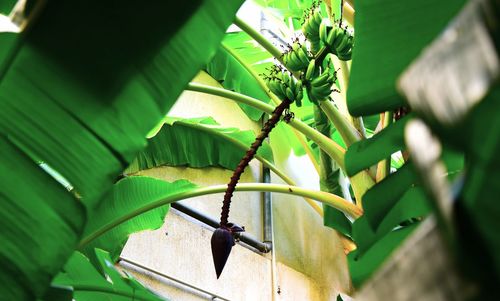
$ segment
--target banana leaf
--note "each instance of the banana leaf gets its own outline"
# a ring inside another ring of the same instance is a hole
[[[113,263],[108,253],[100,249],[95,249],[95,255],[99,262],[99,265],[103,272],[102,275],[83,254],[75,251],[68,261],[65,265],[62,272],[55,277],[53,285],[68,287],[73,288],[73,299],[76,301],[101,301],[126,301],[130,300],[157,301],[167,300],[151,292],[138,283],[134,278],[129,275],[123,276],[114,268]]]
[[[466,1],[462,0],[443,0],[438,2],[431,0],[413,1],[409,0],[395,1],[375,0],[377,1],[360,1],[356,2],[355,24],[356,44],[353,50],[353,57],[349,88],[347,92],[347,102],[350,113],[354,116],[368,115],[392,110],[405,105],[403,98],[399,96],[396,90],[396,80],[400,74],[422,50],[429,43],[440,33],[451,19],[460,9]]]
[[[110,221],[124,217],[129,217],[129,219],[109,231],[103,233],[95,239],[91,241],[84,246],[83,253],[92,260],[95,247],[108,251],[113,262],[117,260],[130,234],[148,229],[152,230],[160,228],[164,224],[164,219],[171,205],[161,206],[145,213],[134,216],[135,210],[162,199],[172,194],[176,194],[184,192],[197,186],[185,180],[181,180],[171,183],[147,177],[128,177],[118,181],[97,208],[92,211],[89,215],[89,221],[86,226],[83,237],[86,237],[104,226]]]
[[[14,144],[2,135],[0,141],[0,182],[2,186],[0,196],[0,225],[2,229],[0,233],[0,294],[8,300],[33,300],[35,296],[42,296],[53,275],[57,273],[64,261],[71,253],[79,238],[86,219],[86,214],[84,205],[27,156]]]
[[[166,117],[161,128],[149,141],[147,148],[139,154],[136,159],[126,171],[130,173],[163,165],[178,166],[188,166],[198,168],[212,166],[217,166],[232,170],[236,167],[247,150],[255,139],[255,134],[251,131],[241,131],[235,128],[220,127],[212,117],[187,119]],[[268,161],[273,163],[273,153],[268,143],[264,142],[256,154]]]
[[[2,234],[0,278],[0,291],[3,297],[10,300],[34,299],[43,296],[53,275],[61,268],[75,246],[85,223],[85,210],[81,203],[89,210],[97,206],[101,198],[112,186],[119,174],[145,145],[147,133],[166,113],[188,82],[215,52],[226,29],[242,1],[221,2],[212,0],[190,2],[180,6],[172,1],[152,1],[142,5],[130,2],[119,3],[96,1],[49,1],[29,30],[16,37],[16,44],[6,56],[1,57],[0,84],[0,132],[3,156],[0,160],[3,171],[0,177],[2,196]],[[37,161],[43,161],[66,179],[75,189],[69,193],[36,165]],[[5,41],[5,33],[0,33],[0,40]],[[205,41],[202,48],[197,44],[200,40]]]
[[[500,150],[500,121],[496,116],[500,109],[498,100],[500,96],[500,89],[497,84],[492,90],[468,115],[465,120],[452,129],[446,127],[436,128],[442,140],[455,146],[457,150],[465,154],[466,172],[463,180],[463,184],[458,196],[460,204],[464,211],[458,219],[464,233],[471,232],[472,239],[463,238],[463,258],[469,258],[473,253],[473,258],[482,257],[470,262],[471,271],[475,276],[484,275],[490,279],[479,280],[491,282],[490,289],[494,289],[500,280],[500,238],[498,231],[500,224],[500,207],[497,202],[500,194],[500,160],[498,154]],[[484,246],[484,248],[472,247],[478,245]]]
[[[234,56],[229,53],[227,49],[221,46],[218,50],[216,54],[209,63],[205,67],[206,72],[219,82],[226,89],[247,95],[265,102],[269,104],[269,97],[254,77]],[[257,121],[262,117],[263,113],[247,105],[238,103],[238,104],[250,119]]]
[[[411,162],[408,162],[396,172],[389,175],[389,176],[367,191],[363,199],[364,201],[364,205],[365,215],[369,224],[375,229],[379,226],[382,220],[391,209],[400,199],[413,184],[417,181],[417,177],[413,169]]]
[[[407,221],[415,221],[420,220],[427,216],[431,211],[432,207],[422,188],[418,187],[413,187],[407,190],[407,191],[385,216],[376,230],[379,234],[383,233],[384,234],[389,232],[400,225],[404,225]]]
[[[72,301],[73,299],[73,292],[72,288],[64,286],[55,285],[51,285],[48,289],[43,298],[40,298],[36,300],[39,301]]]
[[[19,34],[15,33],[7,32],[1,33],[0,31],[0,43],[3,47],[0,47],[0,79],[2,75],[2,70],[5,70],[7,66],[4,66],[10,63],[9,59],[13,52],[14,51],[19,39]]]
[[[0,14],[8,15],[9,14],[16,3],[18,1],[14,0],[5,0],[0,3]]]
[[[229,49],[233,53],[245,64],[250,66],[254,70],[256,74],[261,74],[266,72],[266,68],[270,67],[273,63],[271,54],[259,45],[256,45],[256,43],[247,33],[240,31],[236,32],[227,33],[224,37],[222,42],[223,48]]]
[[[346,171],[349,176],[351,176],[377,163],[382,160],[391,156],[392,154],[405,148],[404,141],[404,128],[408,120],[410,120],[411,116],[406,116],[397,122],[391,124],[385,129],[371,137],[371,138],[359,141],[351,145],[348,150],[345,157]]]
[[[446,24],[458,11],[465,1],[441,1],[437,3],[433,1],[380,1],[356,3],[355,26],[356,44],[354,48],[349,88],[347,92],[347,103],[350,113],[355,116],[364,116],[394,110],[406,104],[396,91],[396,80],[400,74],[429,42],[442,31]],[[350,271],[355,286],[359,286],[380,264],[409,232],[408,226],[396,231],[390,231],[405,219],[411,219],[426,213],[429,209],[416,184],[416,176],[410,165],[406,163],[396,172],[373,187],[363,196],[364,216],[353,224],[353,237],[359,247],[356,253],[349,256]],[[346,166],[349,176],[369,167],[404,147],[403,134],[404,120],[400,120],[369,139],[353,145],[348,149],[346,156]]]
[[[348,261],[349,269],[353,285],[359,289],[362,285],[390,255],[399,244],[410,234],[414,231],[417,225],[412,225],[393,231],[387,234],[380,239],[367,250],[363,256],[360,256],[356,250],[348,254]]]

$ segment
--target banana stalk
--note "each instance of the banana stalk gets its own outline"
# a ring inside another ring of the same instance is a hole
[[[264,125],[259,136],[257,136],[255,140],[249,149],[236,168],[232,176],[227,189],[225,193],[223,203],[221,215],[220,226],[222,227],[226,227],[228,223],[228,219],[231,199],[236,186],[244,170],[248,165],[255,155],[258,149],[262,144],[264,140],[275,126],[279,120],[285,110],[289,109],[291,102],[289,99],[284,99],[281,104],[276,107],[272,114],[270,118]]]
[[[232,248],[235,244],[234,236],[238,233],[243,232],[245,229],[228,221],[231,200],[237,184],[243,172],[255,155],[259,148],[280,119],[284,111],[288,110],[292,102],[289,98],[285,98],[275,109],[272,114],[270,119],[265,123],[261,131],[236,168],[227,186],[224,196],[221,214],[220,226],[214,232],[211,239],[211,247],[216,274],[218,279],[222,272],[229,256]]]
[[[320,190],[343,197],[341,187],[339,182],[339,178],[341,175],[339,166],[322,150],[320,150]],[[316,127],[321,133],[329,137],[332,135],[332,128],[327,117],[324,113],[318,106],[314,106],[314,119]],[[357,247],[355,245],[347,236],[342,236],[342,242],[345,252],[348,253]],[[328,204],[323,204],[324,212],[326,212]]]

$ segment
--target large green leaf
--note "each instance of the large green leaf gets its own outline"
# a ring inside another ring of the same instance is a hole
[[[173,1],[151,1],[142,5],[135,2],[86,1],[49,1],[28,33],[22,35],[19,45],[2,62],[0,73],[0,133],[8,138],[13,145],[5,148],[6,156],[2,156],[1,164],[10,171],[2,173],[1,191],[9,191],[4,198],[1,214],[15,217],[17,222],[5,227],[0,252],[3,256],[0,275],[8,299],[15,300],[42,295],[51,278],[66,260],[83,226],[84,213],[69,193],[56,191],[53,183],[37,190],[33,188],[49,182],[44,172],[34,172],[35,168],[20,168],[27,164],[25,156],[45,162],[69,181],[88,209],[94,208],[121,172],[145,145],[147,132],[164,116],[186,84],[215,52],[225,31],[242,1],[221,2],[216,0],[192,1],[181,6]],[[37,258],[25,257],[25,253],[37,254],[35,250],[43,250]],[[41,204],[39,212],[31,214],[34,204]],[[29,189],[37,191],[37,195],[30,195]],[[8,176],[18,180],[2,180]],[[202,39],[203,47],[198,46]]]
[[[386,180],[377,185],[366,194],[370,202],[370,206],[365,205],[365,214],[354,222],[352,226],[352,236],[357,245],[358,256],[363,254],[375,243],[385,235],[398,227],[421,220],[431,211],[432,207],[423,190],[421,187],[409,186],[407,180],[413,178],[413,173],[408,173],[408,167],[400,172],[392,175]],[[400,182],[402,187],[395,187],[390,185],[396,181]]]
[[[0,80],[8,68],[12,60],[12,56],[15,55],[17,46],[21,39],[19,34],[10,32],[0,32],[0,45],[3,45],[0,48]]]
[[[391,124],[386,128],[384,130],[368,139],[361,140],[351,145],[346,153],[345,159],[346,171],[349,176],[351,176],[375,164],[384,159],[389,157],[394,153],[405,148],[404,143],[404,127],[411,116],[406,116],[397,122]]]
[[[206,70],[212,77],[221,83],[224,88],[230,90],[247,95],[266,102],[267,104],[269,102],[269,98],[267,94],[252,74],[224,47],[220,47],[217,53],[207,65]],[[258,121],[262,116],[262,112],[247,105],[243,104],[239,104],[239,105],[251,120]]]
[[[388,257],[393,251],[416,227],[414,224],[391,232],[380,239],[363,255],[359,256],[358,251],[351,252],[348,256],[348,261],[351,278],[354,286],[359,288],[365,280],[367,280]]]
[[[454,145],[465,154],[466,162],[466,171],[463,183],[463,187],[460,193],[459,198],[469,220],[458,220],[466,226],[471,225],[477,232],[472,231],[473,241],[479,241],[484,247],[479,254],[483,259],[487,259],[483,266],[479,260],[474,261],[475,265],[473,272],[488,275],[493,271],[495,277],[489,277],[494,280],[493,287],[497,285],[500,278],[500,236],[498,230],[500,226],[500,207],[497,199],[500,194],[500,160],[498,155],[500,151],[500,119],[494,116],[500,111],[500,89],[497,85],[486,98],[471,111],[464,121],[452,130],[445,128],[437,129],[442,133],[441,138],[446,142]],[[473,249],[466,246],[465,249]],[[475,254],[475,250],[469,252]],[[464,243],[468,243],[467,239]]]
[[[233,170],[238,164],[245,153],[255,139],[255,134],[251,131],[241,131],[235,128],[226,128],[219,125],[211,118],[203,118],[185,119],[166,117],[163,125],[158,133],[154,136],[150,138],[147,148],[139,154],[137,158],[127,170],[129,172],[150,168],[162,165],[199,167],[218,166]],[[257,155],[272,163],[273,157],[272,151],[268,144],[264,143],[258,150]]]
[[[50,2],[39,21],[28,36],[25,44],[20,50],[2,82],[1,95],[3,106],[1,127],[68,179],[86,202],[92,205],[112,183],[115,177],[145,144],[144,136],[170,107],[184,86],[215,51],[225,28],[231,21],[240,1],[232,1],[230,8],[215,1],[206,1],[193,17],[189,18],[189,14],[198,4],[194,2],[175,11],[175,18],[169,18],[164,15],[170,8],[170,3],[161,1],[142,7],[143,14],[137,14],[138,6],[130,4],[117,6],[99,3],[100,10],[95,10],[87,0],[74,3]],[[195,47],[196,35],[203,36],[205,47]],[[110,23],[108,12],[117,18]],[[174,31],[187,21],[180,31]],[[142,41],[131,47],[134,40]]]
[[[70,255],[80,236],[85,220],[85,208],[77,199],[13,144],[4,137],[0,135],[0,181],[1,185],[0,200],[0,242],[0,290],[1,298],[7,300],[33,300],[36,296],[41,297],[52,277],[63,266],[65,258]]]
[[[269,142],[274,153],[276,157],[284,158],[288,156],[292,150],[296,156],[302,156],[306,154],[305,149],[298,137],[296,133],[287,125],[282,122],[279,122],[272,131],[269,135]],[[302,137],[304,142],[312,148],[314,142],[308,140],[304,137]],[[319,154],[319,148],[315,147],[318,149],[315,153],[315,155]],[[299,136],[303,134],[298,133]],[[284,155],[277,155],[282,154]]]
[[[197,186],[185,180],[181,180],[171,183],[151,178],[143,177],[128,177],[118,182],[108,194],[100,205],[90,213],[88,222],[84,232],[84,237],[90,234],[104,226],[110,221],[122,217],[130,216],[130,219],[109,231],[106,232],[85,246],[85,253],[90,259],[95,248],[100,248],[109,252],[112,259],[116,260],[121,252],[130,234],[140,231],[150,229],[157,229],[163,225],[164,219],[169,209],[169,205],[162,206],[137,216],[132,216],[135,210],[160,199],[165,198],[166,195],[182,193]]]
[[[357,219],[356,219],[352,225],[352,237],[357,246],[356,251],[357,257],[361,256],[379,239],[383,236],[373,230],[371,226],[369,225],[365,215],[364,215]]]
[[[347,92],[347,102],[350,113],[355,116],[366,115],[392,110],[403,105],[405,101],[396,93],[396,80],[399,75],[420,52],[427,45],[442,31],[449,20],[459,11],[465,0],[444,0],[440,1],[428,0],[415,1],[409,0],[377,0],[373,1],[356,1],[355,21],[356,43],[354,48],[349,88]]]
[[[228,49],[241,60],[244,64],[248,65],[258,74],[265,73],[267,68],[273,64],[271,54],[265,50],[262,46],[258,45],[247,33],[242,31],[238,32],[227,33],[224,38],[222,43],[224,48]]]
[[[458,220],[466,225],[470,223],[476,228],[478,233],[474,233],[474,239],[479,241],[486,247],[480,252],[485,254],[485,258],[492,258],[492,262],[487,262],[485,269],[494,271],[497,282],[500,278],[500,238],[498,230],[499,225],[500,207],[498,204],[498,197],[500,194],[500,173],[497,166],[485,166],[476,162],[471,162],[472,167],[468,170],[460,199],[468,213],[470,221]],[[480,273],[478,267],[474,267],[476,272]]]
[[[413,187],[408,190],[394,206],[387,212],[376,231],[379,234],[384,234],[389,232],[399,225],[407,221],[414,219],[420,219],[426,217],[431,212],[432,208],[422,188],[418,187]]]
[[[344,235],[348,237],[352,237],[352,222],[340,211],[332,207],[327,205],[323,205],[324,213],[323,220],[324,225],[338,231]]]
[[[396,172],[391,174],[386,178],[366,192],[363,198],[363,204],[365,213],[364,215],[367,219],[369,224],[375,229],[377,228],[385,216],[406,192],[416,181],[416,175],[410,162],[408,162]]]
[[[108,205],[101,204],[102,214],[95,212],[96,222],[90,222],[79,245],[79,250],[84,250],[93,261],[94,257],[92,256],[93,248],[105,247],[110,249],[113,253],[113,258],[116,259],[120,252],[129,234],[137,231],[159,227],[163,222],[163,218],[167,208],[158,205],[158,203],[175,195],[175,199],[180,199],[197,187],[186,180],[179,180],[172,183],[148,177],[138,176],[134,176],[125,178],[118,183],[113,195],[113,199],[108,200],[112,203]]]
[[[149,291],[128,275],[124,277],[114,268],[113,263],[108,253],[100,249],[96,249],[95,254],[99,262],[99,266],[105,275],[100,274],[97,270],[83,254],[76,252],[70,257],[63,270],[53,281],[53,285],[72,287],[74,291],[73,295],[73,299],[77,301],[84,301],[88,300],[97,301],[103,300],[112,301],[125,301],[132,300],[155,301],[166,300]]]
[[[11,11],[15,4],[16,4],[17,0],[3,0],[0,4],[0,14],[8,15]]]
[[[39,301],[72,301],[73,299],[73,292],[72,288],[66,286],[52,285],[48,288],[48,289],[43,298],[40,298],[36,300]]]

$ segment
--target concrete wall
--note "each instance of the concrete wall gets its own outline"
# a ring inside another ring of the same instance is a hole
[[[350,285],[345,258],[337,232],[323,227],[321,218],[300,198],[273,194],[273,209],[275,238],[274,253],[262,254],[239,243],[234,247],[220,279],[216,279],[210,248],[212,229],[172,209],[167,216],[163,227],[155,231],[147,231],[132,235],[122,253],[123,260],[120,265],[156,292],[173,300],[211,300],[214,294],[228,300],[335,300],[338,291],[349,291]],[[260,129],[260,124],[250,121],[233,101],[192,92],[185,92],[168,115],[172,116],[193,117],[211,116],[222,125],[254,130],[256,134]],[[262,240],[262,193],[255,192],[235,193],[231,207],[230,220],[244,226],[249,234]],[[144,171],[140,174],[171,181],[184,178],[202,186],[227,183],[232,171],[216,168],[197,169],[186,168],[162,167]],[[305,158],[275,158],[281,168],[285,169],[302,185],[317,189],[317,175]],[[184,200],[184,204],[197,209],[217,219],[220,214],[223,193]],[[255,160],[242,176],[242,182],[261,182],[261,165]],[[208,294],[193,290],[168,279],[172,277],[208,292]],[[195,80],[205,83],[218,84],[205,74],[200,74]],[[272,182],[281,181],[273,177]],[[297,172],[297,166],[301,166],[301,170]]]

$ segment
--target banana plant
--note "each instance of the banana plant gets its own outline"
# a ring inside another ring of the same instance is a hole
[[[331,159],[335,161],[351,179],[351,184],[357,206],[363,211],[368,210],[371,214],[364,214],[353,222],[342,215],[330,215],[335,221],[324,222],[330,224],[354,241],[357,250],[349,255],[353,281],[357,287],[365,280],[388,255],[415,227],[422,218],[427,215],[430,209],[411,169],[410,165],[403,166],[399,172],[390,171],[390,167],[396,165],[391,158],[393,154],[404,150],[402,135],[403,126],[411,116],[401,118],[404,108],[396,111],[394,119],[392,109],[377,116],[379,120],[377,128],[365,129],[361,119],[353,118],[340,112],[341,103],[326,101],[333,92],[345,96],[345,89],[349,80],[349,66],[344,62],[357,54],[352,31],[346,28],[341,19],[325,18],[321,15],[326,9],[314,3],[306,12],[301,27],[308,42],[301,42],[296,39],[292,40],[284,52],[280,51],[255,30],[240,19],[236,19],[236,24],[280,62],[280,66],[271,68],[269,73],[262,78],[258,78],[251,65],[243,59],[244,55],[238,55],[238,50],[224,45],[223,51],[233,56],[236,61],[253,76],[257,85],[263,86],[263,81],[268,85],[268,97],[276,104],[277,110],[271,110],[263,103],[235,93],[216,91],[210,88],[191,85],[191,90],[225,96],[257,108],[266,108],[268,113],[272,113],[271,122],[277,122],[276,112],[288,111],[283,118],[294,126],[289,107],[293,101],[298,108],[303,104],[304,94],[312,102],[317,111],[324,115],[336,129],[349,149],[345,158],[341,147],[329,148],[332,143],[327,129],[322,132],[306,133],[302,131],[307,138],[315,141]],[[214,247],[224,254],[220,256],[213,252],[218,276],[232,246],[231,229],[227,227],[224,233],[214,233],[214,240],[220,240],[221,247]],[[221,230],[227,223],[227,217],[230,195],[241,169],[250,160],[247,155],[238,167],[229,185],[228,196],[224,202],[221,224]],[[323,160],[320,169],[322,175],[339,176],[331,170],[332,166]],[[341,66],[343,79],[338,81],[334,64]],[[371,139],[365,138],[367,132],[376,133]],[[322,184],[324,190],[335,191],[335,183],[331,189]],[[374,202],[380,198],[384,198],[384,204]],[[394,186],[399,186],[394,196],[390,195],[394,190]],[[270,126],[266,126],[263,133],[267,134]],[[365,201],[369,203],[368,207],[362,206]],[[320,114],[315,123],[320,124]],[[328,61],[333,54],[334,62]],[[233,85],[226,88],[237,90]],[[324,176],[323,182],[330,180]],[[375,182],[381,183],[372,188]],[[407,190],[414,185],[418,187]],[[352,105],[348,102],[350,110]]]
[[[403,127],[414,114],[404,114],[406,104],[395,92],[393,84],[398,74],[439,31],[460,6],[449,1],[433,5],[432,29],[405,45],[406,30],[387,34],[380,16],[387,7],[397,9],[399,5],[380,1],[379,5],[356,3],[356,22],[344,15],[343,1],[328,1],[324,4],[308,1],[256,1],[280,14],[282,28],[302,32],[299,38],[288,34],[289,43],[282,50],[234,14],[242,1],[221,2],[205,0],[185,5],[169,17],[164,15],[174,3],[164,2],[144,8],[143,18],[137,18],[136,6],[121,4],[114,24],[107,19],[117,8],[110,4],[82,1],[70,5],[53,1],[35,10],[25,30],[18,34],[0,33],[0,38],[6,46],[0,54],[0,131],[3,204],[0,214],[3,228],[1,248],[0,291],[11,299],[65,299],[86,300],[88,291],[153,300],[157,299],[129,278],[122,279],[108,266],[116,259],[131,232],[160,227],[170,203],[196,196],[225,192],[220,228],[214,232],[212,245],[217,276],[221,273],[234,241],[233,235],[244,229],[229,222],[229,206],[233,191],[267,191],[302,196],[324,220],[325,224],[343,233],[353,284],[359,287],[431,210],[404,150]],[[239,103],[252,120],[270,116],[260,135],[222,127],[210,118],[194,120],[165,118],[166,113],[183,89],[225,97]],[[272,154],[273,139],[280,139],[280,134],[295,138],[291,150],[308,156],[320,176],[321,191],[300,188],[274,164]],[[236,170],[228,185],[200,187],[183,180],[171,183],[135,175],[136,171],[161,165],[187,165],[198,168],[216,166]],[[288,184],[238,183],[239,177],[254,156]],[[221,88],[188,82],[202,66],[212,76],[223,83]],[[196,152],[194,156],[183,156],[174,146],[196,149],[192,142],[201,139],[214,148]],[[43,162],[67,181],[73,188],[69,191],[38,166]],[[463,155],[450,152],[449,173],[462,169]],[[393,56],[373,59],[373,53],[383,53],[389,44],[398,64],[392,64]],[[228,33],[220,45],[225,28],[233,21],[243,32]],[[89,263],[113,280],[112,284],[91,271]],[[405,164],[395,164],[394,153],[402,152]],[[401,19],[419,19],[407,8]],[[339,179],[347,178],[350,188],[341,190]],[[79,277],[82,270],[92,276],[93,282]],[[242,42],[250,40],[261,45],[250,48]],[[22,179],[31,189],[23,189],[18,179]],[[206,41],[203,48],[194,43],[198,40]],[[270,133],[271,145],[262,141]]]
[[[283,67],[273,67],[268,75],[261,77],[237,55],[235,50],[226,45],[222,48],[233,57],[232,63],[239,66],[240,72],[254,78],[253,92],[267,95],[277,106],[272,106],[240,93],[196,84],[189,84],[189,90],[213,94],[226,97],[247,105],[271,115],[271,118],[244,157],[237,165],[233,176],[226,191],[221,219],[221,228],[214,233],[212,245],[217,274],[219,276],[232,246],[234,232],[243,230],[228,221],[230,199],[234,190],[241,189],[269,190],[283,192],[287,190],[276,185],[252,184],[249,189],[243,185],[236,186],[239,177],[248,163],[252,159],[263,140],[285,112],[285,120],[305,143],[306,138],[313,141],[322,149],[323,165],[320,170],[323,175],[338,176],[327,164],[329,158],[346,172],[344,161],[345,149],[330,137],[331,133],[326,129],[318,131],[293,118],[289,106],[293,102],[300,108],[304,95],[311,103],[310,108],[314,108],[322,114],[316,121],[319,125],[321,117],[324,123],[326,118],[335,126],[342,139],[341,144],[348,146],[361,139],[363,135],[358,131],[354,122],[349,120],[349,116],[343,115],[329,100],[331,93],[340,93],[332,55],[347,61],[352,54],[353,44],[353,32],[339,21],[332,26],[326,25],[329,20],[321,17],[322,8],[316,3],[306,11],[303,26],[307,36],[315,34],[321,46],[317,52],[307,49],[306,44],[296,40],[285,53],[282,53],[258,33],[238,18],[235,23],[259,43],[279,61],[283,62]],[[356,220],[362,215],[363,209],[361,200],[363,195],[374,183],[374,176],[367,170],[350,178],[356,204],[349,202],[337,194],[331,193],[335,190],[337,179],[326,176],[322,179],[323,183],[333,183],[333,187],[325,188],[328,192],[318,192],[303,190],[297,188],[287,189],[291,193],[306,196],[332,206],[341,213],[334,215],[336,220],[327,223],[340,230],[346,235],[345,247],[348,252],[353,249],[351,220]],[[197,166],[193,159],[167,158],[161,154],[163,134],[152,137],[149,144],[153,147],[157,143],[156,151],[147,155],[151,160],[146,159],[150,167],[159,164],[177,165],[189,162]],[[193,121],[180,120],[170,125],[177,125],[177,131],[181,124],[193,128]],[[112,223],[95,233],[103,233],[118,225]],[[207,187],[202,193],[209,193],[220,190],[220,187]],[[223,83],[231,84],[235,91],[237,86],[225,76]],[[207,131],[207,123],[196,126],[200,130]],[[303,144],[310,155],[312,151],[308,144]],[[282,172],[274,169],[275,173],[286,179]],[[175,130],[172,126],[168,135],[172,136]],[[323,210],[319,209],[318,213],[323,215]],[[167,133],[166,129],[157,133]],[[189,192],[185,197],[193,195]],[[308,201],[313,207],[314,202]],[[312,154],[310,159],[315,160]]]

